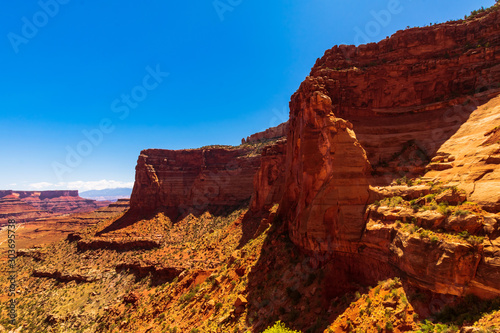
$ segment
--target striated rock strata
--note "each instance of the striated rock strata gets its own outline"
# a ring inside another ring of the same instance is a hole
[[[92,211],[99,208],[107,206],[111,202],[105,201],[96,201],[79,197],[78,191],[67,190],[57,191],[20,191],[4,190],[0,192],[0,224],[7,221],[8,218],[15,218],[17,222],[26,222],[33,221],[39,218],[71,213]]]
[[[378,180],[379,184],[390,181],[394,173],[404,174],[410,171],[421,173],[423,167],[445,141],[454,134],[475,108],[500,92],[500,15],[496,9],[492,13],[480,15],[473,20],[452,22],[420,28],[407,29],[377,43],[355,46],[340,45],[326,51],[322,58],[318,59],[309,76],[297,93],[313,95],[317,90],[332,100],[331,113],[352,123],[358,140],[366,151],[369,160],[380,176],[389,175]],[[292,97],[292,104],[299,96]]]
[[[136,169],[136,178],[130,202],[131,213],[137,212],[146,213],[161,210],[174,220],[187,213],[200,213],[207,211],[214,213],[220,213],[239,206],[245,203],[251,198],[253,191],[253,178],[260,164],[260,154],[256,154],[252,147],[244,147],[242,148],[214,148],[173,151],[169,150],[151,149],[142,151],[139,157]]]
[[[394,222],[387,224],[366,212],[366,207],[376,199],[382,189],[375,190],[369,185],[386,185],[403,175],[416,176],[432,170],[427,177],[465,187],[467,192],[463,199],[476,199],[481,207],[494,213],[498,212],[497,144],[494,138],[498,124],[497,110],[493,105],[478,107],[500,93],[500,22],[498,9],[470,20],[447,23],[424,28],[402,31],[376,44],[334,47],[317,61],[310,74],[291,98],[284,194],[278,212],[286,220],[292,241],[305,251],[317,255],[328,254],[322,259],[334,258],[333,265],[343,264],[346,271],[360,280],[371,283],[392,274],[404,275],[414,284],[438,293],[461,295],[471,291],[484,296],[500,295],[500,290],[494,278],[500,268],[494,254],[497,248],[494,242],[483,251],[482,245],[472,245],[457,238],[440,236],[430,242],[424,230],[417,235],[399,228]],[[484,232],[476,223],[446,219],[452,234],[464,231]],[[394,214],[398,220],[406,217],[399,212]]]
[[[391,275],[403,276],[414,285],[438,293],[460,296],[470,292],[486,297],[500,295],[498,252],[500,193],[498,170],[500,136],[498,111],[500,87],[500,15],[497,7],[472,19],[400,31],[383,41],[357,47],[341,45],[328,50],[317,62],[290,101],[290,118],[287,123],[250,137],[236,148],[211,148],[179,151],[146,150],[141,153],[136,170],[136,180],[131,200],[131,211],[141,213],[163,210],[173,219],[190,212],[220,212],[251,201],[249,214],[257,214],[279,203],[278,216],[285,220],[291,240],[300,248],[314,257],[313,263],[326,265],[325,272],[343,272],[364,283],[372,283]],[[400,187],[387,186],[401,176],[424,176],[424,185]],[[398,196],[398,202],[376,208],[372,204],[377,200]],[[464,212],[459,206],[467,199],[479,204]],[[418,209],[427,202],[427,194],[435,208]],[[287,139],[275,140],[287,130]],[[433,184],[448,186],[437,191]],[[456,206],[447,210],[448,203]],[[439,203],[442,211],[436,211]]]

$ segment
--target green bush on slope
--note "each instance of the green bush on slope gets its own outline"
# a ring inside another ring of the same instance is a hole
[[[269,327],[264,331],[261,333],[301,333],[301,332],[293,330],[290,329],[285,326],[285,324],[280,321],[278,321],[271,327]]]

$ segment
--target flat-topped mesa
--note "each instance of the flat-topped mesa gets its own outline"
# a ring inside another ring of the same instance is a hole
[[[0,225],[6,223],[8,218],[15,218],[17,222],[28,222],[33,221],[39,218],[63,214],[81,212],[88,212],[108,205],[111,202],[98,201],[81,198],[77,190],[30,191],[24,191],[2,190],[0,193]]]
[[[61,197],[79,197],[79,193],[78,190],[69,190],[65,191],[56,190],[52,191],[42,191],[40,198],[42,200],[47,199],[51,199]]]
[[[174,221],[188,213],[198,214],[208,211],[215,214],[223,213],[248,203],[251,199],[253,208],[278,202],[281,196],[282,188],[278,189],[273,188],[277,177],[283,182],[282,172],[271,177],[271,179],[256,175],[258,170],[263,168],[261,164],[261,156],[265,155],[263,163],[273,163],[284,158],[285,151],[284,147],[285,137],[288,130],[288,121],[277,126],[249,136],[246,140],[242,138],[242,145],[237,147],[225,146],[210,146],[197,149],[175,150],[153,149],[142,150],[136,168],[136,177],[130,201],[130,214],[146,214],[161,210]],[[260,188],[261,183],[268,182],[266,188]]]
[[[36,191],[20,191],[6,190],[2,190],[0,193],[0,199],[4,197],[9,195],[17,197],[21,199],[30,197],[37,198],[41,200],[48,199],[52,199],[62,197],[79,197],[79,193],[78,190],[58,190]]]
[[[251,147],[205,148],[185,150],[169,150],[153,149],[143,150],[139,156],[136,168],[136,178],[130,201],[130,212],[151,213],[157,210],[163,210],[173,221],[188,213],[198,214],[207,211],[217,214],[242,205],[248,202],[253,192],[253,178],[260,164],[260,154]]]
[[[358,139],[366,151],[371,164],[382,173],[389,166],[392,172],[402,165],[410,165],[415,172],[420,172],[422,167],[446,139],[454,133],[475,107],[491,98],[500,92],[500,15],[497,8],[486,14],[482,14],[473,19],[399,31],[392,36],[379,42],[356,47],[343,45],[327,50],[322,58],[317,60],[310,74],[298,91],[320,91],[331,99],[333,114],[352,123]],[[404,151],[409,147],[419,152],[410,157],[405,156]],[[403,156],[402,161],[394,162],[394,156]]]

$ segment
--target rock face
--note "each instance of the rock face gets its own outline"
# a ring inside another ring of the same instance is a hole
[[[246,139],[242,139],[242,143],[256,143],[278,138],[285,137],[288,131],[288,122],[286,122],[274,127],[270,128],[265,130],[265,131],[254,134],[250,136]]]
[[[318,59],[308,78],[299,91],[311,95],[318,91],[332,99],[331,110],[335,116],[353,123],[357,138],[365,150],[372,165],[380,175],[389,174],[387,178],[377,179],[381,183],[388,181],[395,172],[405,174],[409,171],[421,172],[423,167],[439,148],[460,126],[477,106],[499,93],[500,83],[500,23],[498,10],[470,21],[460,21],[401,31],[379,42],[357,47],[343,45],[327,50],[322,58]]]
[[[472,112],[469,118],[452,137],[441,146],[429,167],[431,169],[425,176],[431,178],[437,177],[443,181],[450,182],[465,190],[470,201],[478,202],[484,209],[493,212],[500,212],[500,151],[499,140],[489,140],[495,136],[496,129],[500,128],[500,97],[496,97],[489,102]],[[446,170],[435,166],[448,165]]]
[[[257,172],[254,177],[253,183],[254,191],[251,202],[251,209],[253,212],[262,211],[267,211],[274,204],[279,202],[283,196],[284,186],[284,178],[286,150],[287,144],[286,139],[283,139],[267,147],[262,150],[261,164]]]
[[[250,147],[242,148],[216,148],[173,151],[169,150],[150,149],[142,151],[139,157],[136,169],[136,178],[130,202],[132,212],[150,213],[159,209],[166,213],[173,220],[187,213],[201,213],[207,211],[214,213],[223,212],[231,208],[237,207],[245,203],[251,198],[253,191],[253,178],[260,164],[260,156]]]
[[[357,140],[349,122],[335,117],[332,111],[332,101],[313,80],[307,79],[293,96],[290,106],[290,130],[288,136],[285,179],[285,191],[280,207],[280,212],[288,223],[291,239],[305,249],[312,251],[324,251],[329,244],[343,250],[350,248],[350,241],[360,238],[364,225],[362,216],[369,197],[368,187],[371,168],[364,150]]]
[[[278,213],[287,223],[291,240],[302,249],[314,255],[327,254],[345,264],[345,268],[363,281],[380,279],[392,274],[403,274],[414,284],[435,292],[459,295],[472,291],[482,295],[499,295],[500,291],[495,281],[486,281],[485,276],[500,269],[494,255],[496,246],[488,247],[488,254],[482,254],[482,249],[463,242],[444,240],[438,244],[390,227],[376,219],[367,218],[366,208],[377,196],[369,185],[386,185],[403,175],[416,176],[431,170],[427,176],[465,187],[467,200],[474,198],[483,208],[495,213],[499,211],[498,148],[496,133],[499,120],[495,103],[477,107],[500,93],[500,16],[497,9],[468,21],[461,21],[402,31],[376,44],[334,47],[317,61],[310,74],[291,98],[284,192]],[[455,232],[480,230],[477,219],[448,218],[447,230]],[[434,219],[429,212],[428,223],[440,223]],[[446,193],[436,199],[443,201]]]

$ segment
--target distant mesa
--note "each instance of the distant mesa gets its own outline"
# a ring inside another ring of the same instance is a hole
[[[6,224],[8,219],[12,218],[19,222],[29,222],[41,218],[58,215],[80,212],[89,212],[102,207],[108,206],[111,202],[109,201],[97,201],[80,197],[77,190],[32,191],[24,191],[0,190],[0,225]]]

